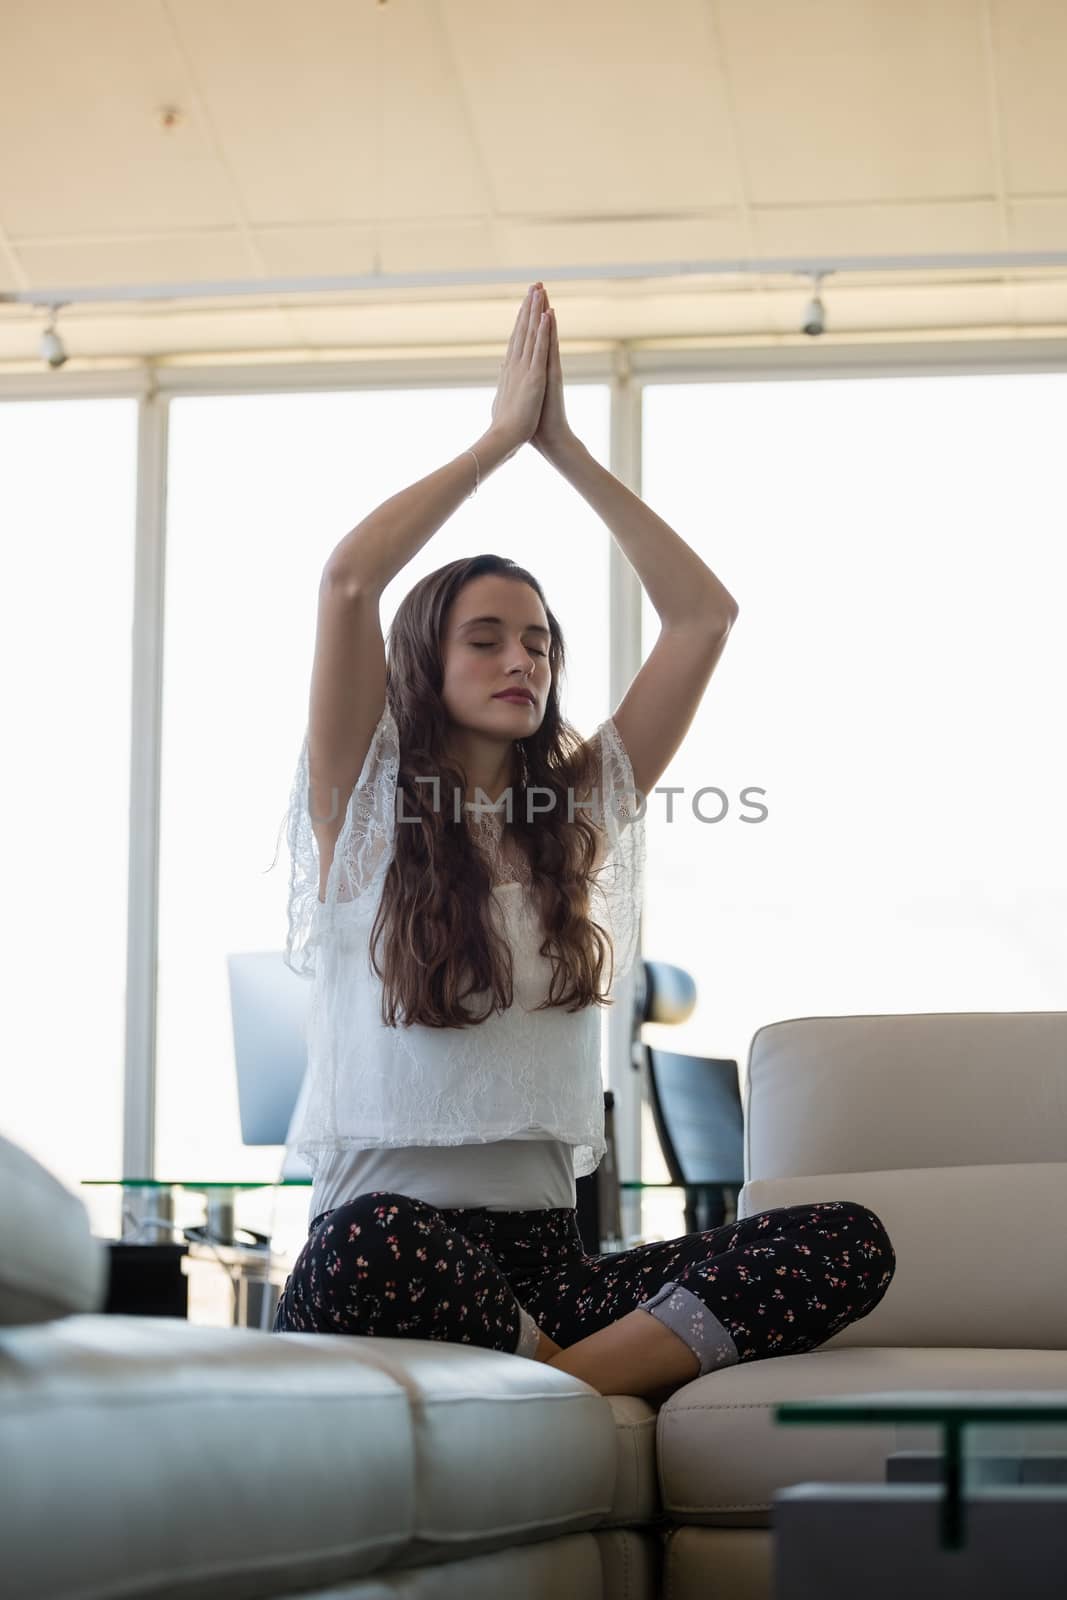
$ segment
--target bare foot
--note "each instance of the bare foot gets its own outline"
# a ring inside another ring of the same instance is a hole
[[[534,1359],[545,1363],[562,1350],[560,1346],[539,1330],[539,1341],[534,1354]]]
[[[630,1395],[647,1398],[654,1404],[662,1404],[670,1392],[698,1376],[700,1359],[676,1332],[639,1308],[548,1358],[551,1365],[583,1380],[603,1395]]]

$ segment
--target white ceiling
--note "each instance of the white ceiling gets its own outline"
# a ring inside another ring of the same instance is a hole
[[[57,322],[74,371],[108,360],[271,351],[283,359],[362,351],[504,345],[526,283],[542,277],[556,306],[562,341],[711,339],[737,345],[796,342],[811,281],[784,268],[839,268],[823,281],[828,340],[1067,334],[1067,2],[1060,0],[485,0],[14,0],[0,0],[0,374],[40,369],[37,342],[47,317],[31,300],[70,300]],[[1062,252],[1062,262],[1039,267],[1011,265],[1013,252]],[[988,264],[893,267],[895,259],[961,257]],[[344,280],[324,295],[307,280]]]

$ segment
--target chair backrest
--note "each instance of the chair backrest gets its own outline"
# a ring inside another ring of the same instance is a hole
[[[744,1145],[743,1112],[737,1061],[668,1052],[651,1046],[644,1046],[648,1071],[649,1098],[656,1129],[672,1184],[707,1182],[740,1187],[744,1177]]]
[[[896,1256],[895,1275],[881,1303],[826,1344],[993,1347],[1040,1352],[1067,1349],[1067,1275],[1062,1230],[1067,1198],[1067,1012],[977,1012],[806,1017],[767,1024],[751,1038],[745,1089],[745,1182],[738,1199],[738,1216],[820,1200],[857,1202],[873,1210],[885,1225]]]
[[[634,1026],[636,1031],[643,1023],[676,1024],[688,1019],[696,1004],[697,995],[695,981],[685,969],[669,963],[644,960],[637,965],[634,987]]]
[[[282,952],[231,953],[227,957],[231,1003],[231,1015],[242,1139],[246,1145],[285,1145],[306,1074],[311,983],[292,972],[285,964]],[[295,1151],[288,1151],[281,1177],[305,1177],[310,1169]]]

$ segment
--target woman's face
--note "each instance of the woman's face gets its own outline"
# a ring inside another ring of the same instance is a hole
[[[444,682],[441,696],[452,721],[473,731],[511,740],[527,737],[541,725],[551,682],[549,655],[550,633],[544,608],[536,592],[527,583],[494,575],[484,575],[468,583],[453,602],[444,640]],[[534,703],[496,698],[501,690],[520,689],[531,692]],[[487,617],[498,618],[496,622],[476,620]]]

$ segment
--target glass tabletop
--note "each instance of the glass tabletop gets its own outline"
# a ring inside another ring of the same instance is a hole
[[[960,1390],[938,1391],[884,1391],[782,1402],[778,1408],[779,1421],[883,1422],[927,1422],[943,1420],[994,1422],[1067,1422],[1067,1390]]]
[[[276,1179],[254,1180],[214,1180],[160,1179],[128,1177],[115,1179],[84,1179],[79,1181],[84,1185],[115,1186],[152,1189],[184,1188],[194,1190],[224,1189],[229,1190],[275,1187]],[[314,1180],[309,1177],[294,1177],[277,1180],[278,1186],[311,1186]]]
[[[79,1180],[82,1184],[104,1186],[117,1185],[140,1188],[182,1188],[202,1190],[214,1188],[237,1189],[251,1189],[278,1186],[311,1186],[314,1178],[307,1176],[281,1179],[243,1180],[159,1179],[134,1177]],[[618,1188],[625,1190],[682,1189],[691,1190],[741,1186],[701,1180],[679,1184],[656,1181],[621,1180]]]
[[[889,1391],[780,1402],[775,1410],[775,1420],[785,1425],[902,1424],[935,1425],[941,1427],[943,1445],[942,1466],[941,1535],[944,1548],[959,1549],[965,1544],[965,1491],[992,1482],[1004,1483],[1019,1482],[1019,1477],[1004,1477],[1005,1457],[1023,1458],[1030,1441],[1007,1438],[1002,1429],[1067,1424],[1067,1390],[953,1390],[949,1391]],[[1053,1451],[1049,1461],[1067,1462],[1067,1454]],[[1059,1491],[1067,1503],[1067,1489]],[[1057,1474],[1060,1483],[1066,1475]]]

